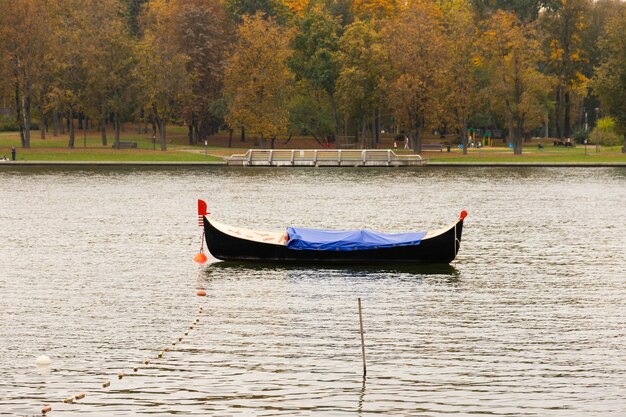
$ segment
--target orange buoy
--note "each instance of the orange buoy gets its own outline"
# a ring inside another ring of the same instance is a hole
[[[208,259],[206,255],[202,252],[200,252],[194,256],[193,260],[198,263],[201,264],[205,263]]]
[[[45,406],[47,407],[43,407],[41,411],[44,415],[52,410],[52,407],[50,406]]]
[[[76,401],[77,400],[79,400],[85,398],[86,393],[80,393],[75,396]]]
[[[196,294],[198,295],[196,296],[205,296],[207,295],[205,290],[201,289],[199,290],[198,290]]]
[[[118,379],[122,380],[121,379],[126,375],[122,372],[119,372],[121,373],[118,373]]]
[[[74,398],[75,397],[71,396],[66,398],[62,401],[67,404],[68,403],[72,403],[74,402]]]
[[[105,381],[102,385],[103,388],[106,388],[110,386],[111,382],[109,381]]]

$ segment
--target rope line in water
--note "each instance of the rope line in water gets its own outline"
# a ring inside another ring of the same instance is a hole
[[[184,340],[184,337],[189,335],[190,330],[193,330],[195,326],[199,323],[200,317],[203,311],[203,307],[199,305],[195,320],[188,327],[183,336],[177,338],[177,340],[172,341],[172,346],[175,346]],[[69,396],[63,399],[63,403],[68,404],[78,404],[77,401],[86,398],[86,392],[81,392],[75,395]],[[127,376],[135,376],[141,368],[140,366],[135,366],[132,368],[133,374],[127,374],[122,371],[117,374],[118,380],[120,380]],[[151,358],[157,360],[162,359],[165,354],[170,351],[170,347],[165,347],[157,354],[156,358]],[[41,410],[41,414],[45,416],[48,413],[52,411],[52,404],[45,404]],[[106,380],[101,384],[103,389],[108,388],[111,384],[111,380]],[[147,369],[151,363],[151,359],[146,359],[143,363]],[[197,295],[199,295],[200,290]]]

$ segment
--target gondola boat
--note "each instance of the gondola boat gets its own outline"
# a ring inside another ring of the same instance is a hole
[[[439,264],[448,264],[454,260],[459,250],[466,211],[462,211],[458,219],[448,226],[440,230],[389,234],[366,230],[334,231],[288,227],[285,232],[264,232],[244,229],[223,224],[214,220],[208,211],[206,203],[202,200],[198,200],[198,216],[199,226],[203,227],[205,242],[210,253],[217,259],[229,261],[248,261],[299,264],[311,263],[326,264],[411,264],[416,265]]]

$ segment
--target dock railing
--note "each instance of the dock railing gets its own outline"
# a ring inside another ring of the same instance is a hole
[[[289,150],[279,149],[250,149],[244,154],[235,154],[227,158],[227,163],[231,165],[254,166],[398,166],[421,165],[426,163],[418,154],[396,154],[392,149],[365,149],[361,150],[343,149],[293,149]]]

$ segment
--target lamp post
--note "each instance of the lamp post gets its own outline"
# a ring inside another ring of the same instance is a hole
[[[598,127],[599,111],[600,110],[597,106],[595,109],[596,117],[596,152],[599,152],[599,125]]]
[[[153,151],[157,150],[156,149],[156,138],[154,134],[153,133],[152,139],[153,147]]]

